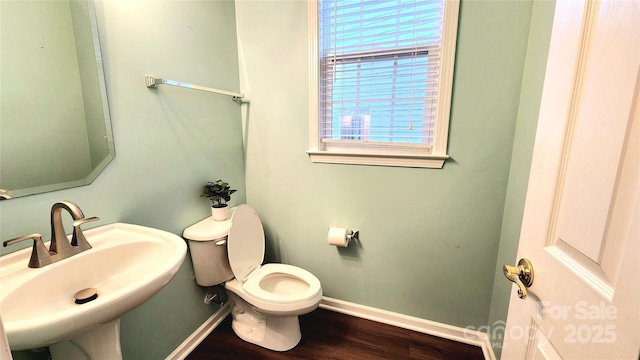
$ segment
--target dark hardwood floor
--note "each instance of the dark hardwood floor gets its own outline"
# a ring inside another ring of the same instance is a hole
[[[232,359],[265,359],[269,360],[294,359],[342,360],[379,359],[392,360],[412,359],[484,359],[482,350],[478,347],[420,333],[352,316],[321,309],[317,309],[311,313],[300,317],[302,339],[295,348],[286,352],[274,352],[244,341],[235,335],[231,327],[231,316],[227,317],[186,359],[191,360]]]

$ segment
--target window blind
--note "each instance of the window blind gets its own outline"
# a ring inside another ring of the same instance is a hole
[[[319,35],[318,40],[320,60],[319,92],[320,98],[320,137],[323,142],[331,141],[428,145],[433,143],[437,98],[443,17],[443,0],[320,0],[319,5]]]

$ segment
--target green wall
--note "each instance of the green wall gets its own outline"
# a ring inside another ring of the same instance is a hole
[[[524,206],[537,123],[546,66],[555,5],[555,1],[540,0],[534,2],[528,46],[519,105],[518,117],[512,156],[499,248],[495,270],[495,276],[491,306],[487,326],[488,332],[497,357],[501,354],[504,331],[504,325],[506,321],[510,297],[515,293],[515,286],[505,278],[502,272],[502,265],[507,264],[513,265],[517,263],[516,256]]]
[[[31,232],[40,232],[46,240],[50,237],[49,214],[51,205],[58,200],[70,200],[79,204],[86,216],[100,216],[101,222],[89,224],[95,226],[116,222],[126,222],[154,227],[180,235],[185,228],[210,214],[208,199],[199,197],[202,185],[208,180],[226,179],[238,190],[232,201],[232,205],[246,202],[240,111],[239,105],[224,96],[166,86],[154,90],[145,88],[144,75],[151,75],[196,83],[233,91],[239,90],[234,4],[229,1],[105,1],[97,4],[97,15],[99,24],[116,151],[116,158],[91,185],[0,202],[0,239],[4,240]],[[163,359],[219,308],[203,304],[204,290],[193,281],[191,262],[189,257],[169,285],[148,302],[122,318],[122,346],[125,359]],[[28,351],[13,354],[18,360],[28,355]],[[3,254],[16,248],[2,248]]]
[[[246,164],[247,198],[261,217],[267,233],[269,260],[293,264],[307,269],[318,277],[327,296],[458,326],[480,326],[486,324],[491,303],[496,255],[498,251],[532,7],[531,1],[463,1],[461,5],[448,154],[452,157],[441,170],[322,164],[312,164],[305,152],[308,148],[308,67],[307,2],[261,1],[237,1],[236,6],[241,84],[252,100],[247,121]],[[344,249],[329,246],[326,241],[328,225],[360,229],[361,244]]]

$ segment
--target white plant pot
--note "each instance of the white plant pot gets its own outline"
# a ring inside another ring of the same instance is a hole
[[[217,221],[222,221],[227,220],[229,211],[229,209],[227,205],[223,206],[225,207],[212,207],[211,210],[213,219]]]

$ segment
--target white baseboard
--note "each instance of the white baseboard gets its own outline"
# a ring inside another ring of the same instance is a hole
[[[414,331],[480,347],[486,360],[496,360],[489,338],[485,333],[410,316],[323,296],[319,306],[324,309],[354,316]],[[166,360],[184,360],[230,313],[229,303],[225,303],[221,309],[206,320],[203,324],[166,358]]]
[[[430,335],[436,336],[455,341],[480,347],[481,348],[485,359],[490,360],[496,359],[487,334],[481,332],[414,317],[349,302],[328,297],[323,296],[319,307],[325,309],[358,317]]]
[[[210,317],[197,329],[164,360],[183,360],[207,337],[230,313],[230,306],[228,302],[222,306],[220,310],[215,313]]]

